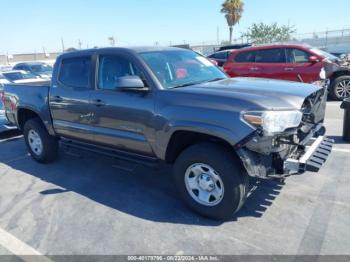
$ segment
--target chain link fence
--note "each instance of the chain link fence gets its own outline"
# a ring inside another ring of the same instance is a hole
[[[306,33],[300,34],[294,34],[291,36],[291,40],[286,43],[302,43],[311,45],[322,49],[332,53],[350,53],[350,29],[343,29],[341,30],[331,30],[319,32]],[[21,54],[5,55],[0,55],[0,65],[14,64],[18,62],[27,61],[54,61],[60,52],[46,54],[42,53]],[[192,50],[202,53],[204,55],[208,55],[216,51],[221,45],[216,39],[212,41],[205,41],[198,43],[188,43]],[[252,42],[249,39],[241,37],[233,40],[233,44],[243,44]]]
[[[312,46],[320,48],[329,52],[336,53],[350,53],[350,29],[343,29],[341,30],[330,30],[319,32],[296,34],[291,35],[291,39],[284,43],[299,43],[308,44]],[[190,44],[192,49],[205,55],[208,55],[216,51],[221,45],[218,41],[207,41],[200,43],[194,43]],[[239,44],[252,43],[249,39],[241,37],[234,39],[232,44]],[[270,44],[274,42],[267,42],[264,44]]]

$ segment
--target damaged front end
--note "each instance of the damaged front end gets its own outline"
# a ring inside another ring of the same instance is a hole
[[[327,95],[327,88],[323,88],[314,93],[306,98],[301,109],[301,119],[295,120],[295,116],[289,117],[294,121],[289,121],[286,117],[278,120],[285,124],[288,128],[282,131],[275,128],[279,132],[270,132],[269,129],[263,126],[263,121],[267,122],[266,118],[262,119],[253,114],[244,115],[244,120],[248,120],[250,124],[256,124],[256,131],[241,143],[237,148],[237,152],[250,176],[262,178],[283,178],[287,176],[298,174],[308,171],[317,172],[326,160],[331,151],[332,147],[333,141],[325,136],[325,129],[323,125]]]

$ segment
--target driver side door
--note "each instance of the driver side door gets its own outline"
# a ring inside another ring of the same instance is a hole
[[[95,143],[106,146],[125,151],[140,153],[152,156],[153,152],[149,142],[153,140],[154,134],[152,127],[152,123],[154,116],[154,93],[151,89],[147,92],[141,92],[129,90],[123,90],[117,87],[117,81],[119,77],[136,75],[145,80],[144,72],[139,68],[141,68],[136,62],[132,61],[126,56],[115,54],[99,54],[96,78],[96,87],[91,96],[91,104],[93,108],[93,115],[91,123],[94,133],[94,139]]]

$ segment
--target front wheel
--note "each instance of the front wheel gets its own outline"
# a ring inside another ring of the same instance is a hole
[[[234,155],[227,148],[214,144],[204,143],[191,146],[182,152],[175,162],[174,169],[175,182],[184,201],[191,209],[202,215],[210,218],[227,220],[231,218],[243,205],[246,199],[248,188],[248,176],[242,165]]]
[[[25,123],[23,131],[26,144],[31,156],[37,161],[41,163],[48,163],[53,161],[57,158],[58,152],[58,142],[56,138],[52,136],[50,136],[42,122],[39,118],[35,118],[29,120]]]
[[[332,85],[331,83],[330,93],[331,97],[336,100],[341,101],[345,98],[350,97],[350,76],[340,76],[333,80]]]

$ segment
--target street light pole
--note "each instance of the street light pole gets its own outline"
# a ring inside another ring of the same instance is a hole
[[[66,51],[65,50],[64,41],[62,36],[61,39],[62,52]]]

